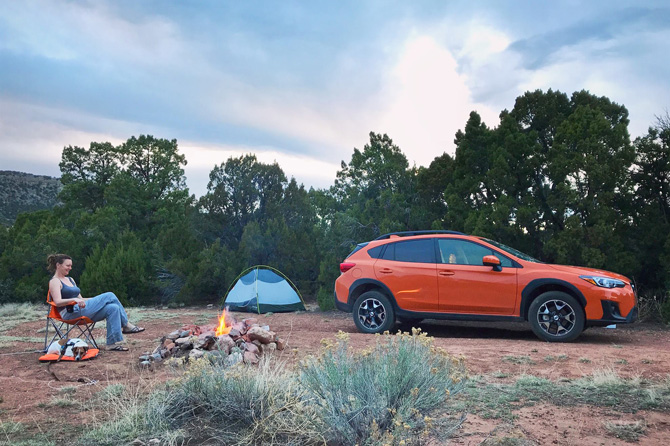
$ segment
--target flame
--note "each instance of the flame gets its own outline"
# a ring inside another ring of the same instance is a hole
[[[226,325],[226,318],[228,314],[226,309],[224,309],[220,317],[219,318],[219,322],[218,327],[217,327],[215,332],[216,336],[219,336],[224,335],[229,333],[232,327]]]

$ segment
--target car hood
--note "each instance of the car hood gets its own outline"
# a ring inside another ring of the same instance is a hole
[[[570,273],[577,275],[587,275],[602,276],[621,280],[627,283],[631,283],[630,279],[622,275],[608,271],[583,267],[572,266],[564,265],[548,264],[547,266],[560,271]]]

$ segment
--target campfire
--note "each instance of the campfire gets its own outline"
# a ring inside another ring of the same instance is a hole
[[[159,346],[152,352],[140,356],[140,365],[148,366],[155,362],[159,362],[170,357],[184,357],[190,359],[195,359],[205,356],[219,356],[225,365],[232,365],[242,362],[249,364],[257,364],[261,355],[284,349],[286,344],[266,325],[260,325],[257,318],[247,318],[239,322],[225,309],[220,316],[217,325],[186,325],[168,334],[162,338]]]

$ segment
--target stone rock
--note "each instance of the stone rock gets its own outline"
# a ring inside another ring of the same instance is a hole
[[[263,354],[270,354],[277,350],[277,346],[276,343],[272,342],[273,343],[265,344],[261,345],[260,349]]]
[[[187,337],[181,337],[183,338],[178,338],[175,342],[176,346],[180,349],[182,350],[186,350],[192,348],[193,348],[193,344],[191,338]]]
[[[202,333],[202,334],[198,336],[197,340],[194,344],[194,347],[200,349],[205,350],[209,350],[213,346],[215,342],[215,338],[213,336],[206,333]],[[208,332],[211,333],[213,332]]]
[[[158,353],[151,354],[151,359],[155,362],[161,362],[163,358],[162,357],[162,356],[159,351]]]
[[[139,357],[139,361],[149,361],[150,357],[150,355],[143,355]]]
[[[166,344],[165,343],[163,344],[164,350],[168,350],[168,351],[172,350],[175,346],[175,344],[174,342],[170,342]]]
[[[257,364],[259,361],[258,356],[254,353],[247,351],[243,354],[243,359],[244,363],[249,364]]]
[[[215,348],[225,353],[226,355],[230,353],[231,348],[235,346],[235,343],[232,338],[228,335],[221,335],[216,338],[215,344]]]
[[[186,338],[190,336],[191,335],[191,331],[189,330],[182,330],[180,333],[179,338]]]
[[[254,344],[252,343],[247,343],[246,342],[245,347],[246,352],[254,353],[254,354],[258,355],[260,352],[259,348]]]
[[[140,362],[140,366],[143,368],[149,368],[151,366],[151,362],[147,360]]]
[[[180,330],[176,330],[167,335],[166,338],[172,341],[173,341],[180,337],[181,332]]]
[[[258,323],[258,319],[254,318],[247,318],[249,319],[244,319],[243,322],[246,326],[248,328],[252,327],[253,325],[257,325]]]
[[[277,350],[284,350],[286,347],[286,343],[283,339],[277,338],[276,342],[276,346]]]
[[[160,444],[160,439],[156,438],[148,440],[148,444],[151,446],[159,446]]]
[[[203,350],[197,349],[192,349],[189,354],[189,358],[192,359],[197,359],[203,357],[205,353]]]
[[[231,355],[235,353],[236,353],[242,354],[242,350],[239,347],[235,346],[233,348],[232,346],[230,353]]]
[[[234,328],[232,328],[229,333],[228,335],[233,338],[236,338],[240,336],[241,335],[240,331]]]
[[[207,337],[207,336],[211,337],[215,337],[216,335],[216,331],[215,327],[203,327],[200,334],[197,336],[202,337]]]
[[[252,327],[247,333],[251,341],[257,340],[263,344],[268,344],[274,341],[276,336],[274,332],[266,330],[260,327]]]
[[[260,327],[263,328],[261,329],[268,331],[270,331],[270,329],[269,325],[264,325]]]
[[[252,341],[252,343],[258,347],[259,347],[263,344],[260,341],[256,340]]]
[[[224,359],[224,365],[228,367],[235,365],[243,361],[243,355],[239,352],[235,352],[233,353],[232,353]]]
[[[160,352],[161,357],[164,358],[168,357],[170,355],[171,351],[170,349],[162,349]]]
[[[143,442],[143,441],[138,438],[139,439],[135,439],[133,442],[129,443],[132,445],[130,446],[144,446],[147,444]]]

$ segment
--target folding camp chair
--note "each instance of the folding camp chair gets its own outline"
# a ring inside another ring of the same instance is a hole
[[[95,323],[94,321],[84,316],[78,318],[66,320],[62,319],[58,308],[54,303],[49,292],[47,295],[47,304],[49,304],[49,309],[47,316],[44,351],[46,352],[50,344],[55,341],[68,337],[78,337],[83,336],[89,344],[98,350],[98,346],[92,333]],[[51,327],[55,332],[49,341]],[[75,328],[79,330],[74,332],[76,336],[72,336],[71,333]]]

